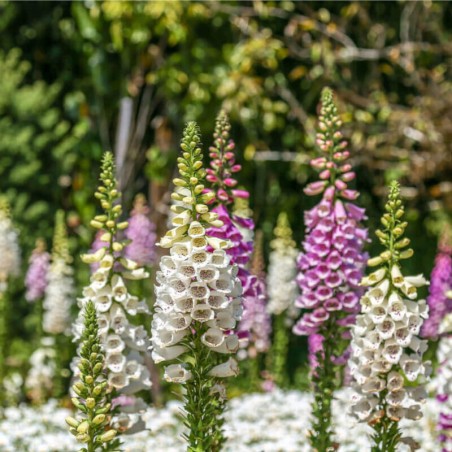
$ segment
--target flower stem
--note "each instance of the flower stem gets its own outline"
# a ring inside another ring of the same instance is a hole
[[[203,332],[203,325],[195,321],[196,325],[194,327],[196,331],[190,349],[190,357],[192,377],[186,384],[185,407],[185,425],[189,428],[189,432],[185,437],[188,443],[187,452],[203,452],[208,451],[215,452],[219,451],[224,439],[222,432],[222,426],[224,422],[217,422],[224,408],[221,399],[210,392],[216,381],[216,379],[208,375],[213,366],[213,358],[209,350],[202,344],[200,339]]]
[[[314,400],[312,410],[313,418],[310,440],[311,445],[315,451],[325,451],[335,450],[336,446],[332,439],[332,403],[335,391],[339,384],[339,379],[337,374],[338,366],[333,363],[332,359],[336,356],[340,356],[340,348],[339,344],[342,342],[340,330],[336,324],[336,320],[332,316],[324,325],[324,326],[319,332],[323,337],[322,349],[317,354],[318,365],[313,371],[312,379],[314,386]]]
[[[372,438],[374,444],[371,449],[371,452],[396,452],[397,448],[401,435],[398,423],[390,419],[386,416],[384,416],[372,425],[375,432]],[[382,408],[386,411],[386,407]]]
[[[286,387],[287,382],[286,369],[288,345],[289,341],[288,330],[285,324],[285,318],[286,314],[282,313],[275,317],[274,334],[273,344],[271,352],[271,364],[272,372],[276,385],[280,388]]]

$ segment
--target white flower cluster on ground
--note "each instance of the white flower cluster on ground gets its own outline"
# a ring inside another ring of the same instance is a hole
[[[311,448],[307,440],[310,418],[311,395],[297,391],[285,392],[277,390],[261,394],[248,394],[231,400],[229,410],[225,413],[227,443],[224,450],[228,452],[310,452]],[[28,406],[10,407],[5,410],[5,418],[0,423],[0,451],[5,452],[71,452],[78,449],[75,439],[68,435],[64,421],[65,417],[70,414],[69,410],[58,408],[54,400],[39,408],[32,408]],[[177,402],[171,402],[163,409],[148,408],[143,417],[149,430],[132,435],[126,435],[122,437],[124,452],[143,452],[155,450],[161,452],[184,452],[186,447],[181,435],[183,428],[179,419],[181,404]],[[371,429],[365,424],[358,424],[347,412],[350,389],[339,391],[333,407],[336,430],[336,439],[340,444],[339,452],[353,452],[370,449],[369,433]],[[424,417],[417,422],[402,420],[401,426],[404,436],[410,436],[421,444],[421,452],[437,452],[438,448],[435,427],[441,404],[431,397],[424,406]],[[401,445],[398,452],[408,452],[408,446]]]

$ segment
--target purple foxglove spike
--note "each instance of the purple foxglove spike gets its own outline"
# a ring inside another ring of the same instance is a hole
[[[365,269],[367,254],[363,252],[363,247],[367,240],[367,231],[360,223],[365,217],[365,210],[352,203],[358,196],[358,192],[349,188],[347,183],[355,177],[352,167],[347,161],[350,154],[339,130],[340,120],[331,95],[330,99],[322,100],[322,108],[317,137],[317,142],[322,154],[311,161],[312,168],[319,172],[319,180],[309,183],[304,192],[309,195],[323,194],[318,204],[305,214],[306,236],[302,245],[303,250],[298,259],[299,274],[296,280],[299,286],[301,295],[294,304],[306,310],[294,327],[293,332],[298,335],[316,335],[312,342],[321,348],[322,342],[317,335],[322,336],[326,322],[334,321],[340,328],[347,328],[354,320],[359,310],[359,298],[363,291],[359,285]],[[345,358],[341,355],[332,358],[338,363],[343,363]]]
[[[45,291],[48,282],[47,277],[50,264],[50,254],[45,249],[45,245],[43,241],[38,241],[37,245],[30,258],[29,263],[29,267],[27,271],[25,280],[26,292],[25,297],[27,301],[32,302],[36,301],[44,296]]]
[[[146,203],[146,198],[142,195],[138,195],[135,200],[133,209],[131,212],[131,216],[128,221],[129,225],[125,232],[125,237],[131,241],[125,248],[125,257],[134,261],[140,266],[149,266],[154,264],[156,259],[156,253],[155,249],[156,239],[156,227],[149,217],[149,208]]]

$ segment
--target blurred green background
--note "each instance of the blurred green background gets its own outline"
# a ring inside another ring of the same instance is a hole
[[[0,2],[0,191],[8,196],[21,239],[25,266],[36,238],[42,235],[50,245],[55,210],[65,209],[76,267],[80,266],[78,252],[88,250],[93,236],[88,224],[97,207],[93,195],[103,149],[116,152],[126,212],[136,192],[147,194],[160,232],[164,232],[169,195],[181,131],[187,119],[200,123],[206,150],[210,143],[216,114],[223,107],[230,115],[239,158],[244,167],[238,181],[249,190],[257,228],[262,229],[268,245],[278,213],[287,210],[298,242],[303,236],[303,212],[315,202],[302,194],[302,187],[314,176],[307,165],[314,152],[316,116],[321,89],[327,84],[335,90],[357,172],[357,188],[361,191],[360,203],[367,209],[371,231],[377,226],[387,181],[399,177],[408,208],[409,232],[416,254],[409,271],[431,273],[437,238],[452,210],[452,3],[427,1],[359,2],[170,1],[115,2],[95,1],[63,2]],[[20,283],[16,289],[18,300],[14,314],[17,324],[30,308],[23,299]],[[78,273],[83,281],[86,271]]]

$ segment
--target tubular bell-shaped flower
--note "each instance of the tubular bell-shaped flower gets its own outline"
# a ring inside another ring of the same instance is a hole
[[[51,259],[51,263],[47,275],[47,287],[46,285],[43,306],[43,331],[50,334],[62,334],[66,333],[70,330],[71,318],[71,307],[74,301],[74,287],[73,270],[71,266],[72,259],[69,253],[64,211],[58,211],[55,218],[55,226]]]
[[[66,420],[71,432],[79,442],[86,444],[86,448],[82,448],[81,451],[112,450],[118,450],[119,441],[116,437],[117,431],[111,428],[111,404],[107,393],[111,391],[105,378],[105,357],[100,343],[99,334],[98,320],[94,303],[90,300],[84,304],[84,325],[81,338],[80,359],[78,363],[80,374],[80,380],[74,384],[73,389],[76,396],[72,398],[73,405],[80,411],[81,418],[68,417]]]
[[[375,232],[385,249],[380,255],[367,261],[370,267],[380,267],[363,280],[363,284],[368,286],[368,290],[361,299],[361,313],[357,318],[356,326],[352,327],[352,352],[349,364],[354,383],[355,395],[352,401],[352,413],[362,422],[369,422],[374,429],[374,451],[395,451],[401,438],[398,423],[402,418],[417,420],[422,417],[421,406],[425,399],[426,393],[423,385],[430,372],[429,362],[423,362],[423,354],[427,348],[426,341],[419,340],[419,332],[423,322],[428,315],[428,308],[424,299],[417,301],[417,288],[426,284],[425,279],[420,275],[416,277],[404,277],[400,262],[412,256],[412,249],[406,249],[410,242],[408,238],[402,238],[408,223],[402,221],[404,210],[399,192],[399,185],[395,182],[391,184],[388,201],[385,207],[386,212],[381,219],[383,229]]]
[[[319,203],[305,214],[306,237],[303,243],[303,249],[298,258],[299,273],[297,279],[300,290],[300,295],[295,302],[295,306],[305,311],[293,328],[294,334],[310,336],[319,335],[310,340],[316,342],[309,347],[318,354],[309,361],[320,364],[313,371],[313,378],[315,398],[313,413],[314,421],[310,438],[312,447],[318,450],[326,450],[333,446],[331,435],[331,404],[333,390],[338,388],[341,383],[341,373],[345,359],[344,354],[349,343],[347,326],[353,323],[359,308],[359,300],[362,290],[359,285],[364,270],[366,255],[363,251],[364,244],[367,239],[367,231],[359,224],[365,217],[364,210],[352,202],[359,196],[358,192],[349,188],[348,184],[356,176],[347,160],[350,154],[340,129],[342,125],[331,89],[325,88],[322,93],[317,142],[321,155],[311,161],[311,166],[318,171],[320,180],[309,184],[304,191],[307,195],[323,194]]]
[[[149,355],[148,351],[150,339],[146,330],[133,319],[139,314],[150,314],[146,302],[130,294],[126,285],[127,280],[143,279],[149,276],[137,263],[124,256],[125,242],[120,239],[120,232],[127,228],[128,223],[120,221],[122,210],[117,184],[112,153],[104,154],[100,178],[101,183],[95,196],[99,200],[104,213],[96,216],[90,223],[93,228],[104,231],[99,238],[100,247],[93,253],[82,255],[82,260],[89,264],[98,263],[97,267],[91,276],[89,285],[82,290],[83,297],[78,299],[80,310],[79,316],[73,328],[75,339],[79,340],[83,333],[83,309],[87,303],[92,302],[98,312],[99,334],[100,340],[105,352],[105,364],[108,390],[130,395],[151,387],[150,374],[145,362]]]
[[[182,156],[178,158],[180,177],[173,180],[176,188],[171,198],[178,203],[170,207],[176,215],[172,219],[173,227],[161,240],[159,245],[169,249],[170,255],[161,258],[160,269],[157,273],[155,312],[152,324],[152,355],[156,363],[177,360],[165,368],[165,380],[184,384],[186,390],[185,418],[190,430],[186,437],[190,450],[219,450],[222,437],[218,422],[219,405],[223,404],[222,393],[215,390],[221,378],[236,375],[238,370],[235,360],[224,356],[236,353],[239,341],[233,331],[242,314],[241,297],[242,288],[237,275],[237,267],[231,264],[231,259],[223,248],[229,243],[225,240],[216,238],[207,232],[224,225],[216,213],[210,212],[207,204],[212,200],[213,194],[204,192],[205,171],[202,166],[202,156],[198,126],[194,123],[187,123],[181,143]]]

